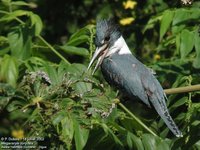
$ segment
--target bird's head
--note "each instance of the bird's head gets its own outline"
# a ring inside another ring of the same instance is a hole
[[[106,19],[108,20],[102,20],[98,22],[97,21],[96,30],[96,34],[95,41],[96,49],[94,54],[89,64],[88,69],[90,68],[94,61],[98,58],[98,59],[97,63],[93,72],[93,74],[96,70],[101,64],[103,60],[107,55],[109,52],[110,48],[114,45],[115,41],[120,38],[121,34],[119,30],[117,25],[110,19]]]

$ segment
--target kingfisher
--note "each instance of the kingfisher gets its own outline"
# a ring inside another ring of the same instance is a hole
[[[144,103],[150,107],[154,107],[156,111],[164,121],[165,123],[175,136],[182,137],[182,134],[173,120],[169,113],[166,103],[167,98],[162,87],[159,82],[154,75],[151,69],[148,68],[142,63],[132,54],[127,45],[119,29],[118,25],[114,23],[113,19],[103,19],[105,20],[98,21],[96,25],[96,34],[95,41],[96,49],[90,62],[88,66],[87,70],[89,70],[96,59],[98,59],[92,75],[100,65],[103,76],[110,85],[117,87],[121,91],[125,92],[130,98],[135,96],[139,98]]]

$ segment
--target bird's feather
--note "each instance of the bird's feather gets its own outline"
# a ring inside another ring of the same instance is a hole
[[[131,54],[121,55],[117,54],[113,54],[103,60],[101,67],[102,72],[106,80],[111,84],[118,87],[118,88],[127,92],[130,97],[132,96],[136,96],[140,99],[146,104],[150,107],[152,105],[164,121],[169,128],[177,137],[182,135],[181,133],[174,122],[169,113],[166,104],[166,97],[162,87],[151,71],[139,61]]]

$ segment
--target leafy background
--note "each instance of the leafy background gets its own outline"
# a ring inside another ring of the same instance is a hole
[[[43,146],[47,148],[68,149],[145,149],[149,150],[160,149],[200,149],[200,95],[199,91],[189,93],[168,95],[168,104],[171,115],[183,133],[183,138],[176,138],[169,130],[153,109],[149,109],[134,98],[130,99],[119,94],[117,90],[110,87],[103,78],[100,71],[93,76],[85,71],[95,47],[94,41],[96,19],[112,17],[121,25],[121,30],[130,48],[137,58],[157,73],[157,77],[164,88],[181,87],[200,83],[199,73],[200,69],[200,2],[197,0],[185,5],[180,1],[151,0],[147,1],[117,0],[92,1],[88,0],[78,1],[70,1],[59,0],[44,1],[34,0],[28,1],[0,0],[0,137],[12,137],[20,139],[35,137],[42,137],[43,139],[34,141],[35,147]],[[136,122],[130,113],[134,114],[156,134],[156,137],[144,129],[141,123]],[[119,100],[132,112],[126,113]]]

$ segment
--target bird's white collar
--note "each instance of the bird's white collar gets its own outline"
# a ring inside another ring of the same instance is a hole
[[[110,47],[109,51],[106,56],[109,56],[115,53],[118,53],[119,55],[128,54],[132,54],[127,45],[123,37],[121,35],[120,38],[117,39],[112,47]]]

